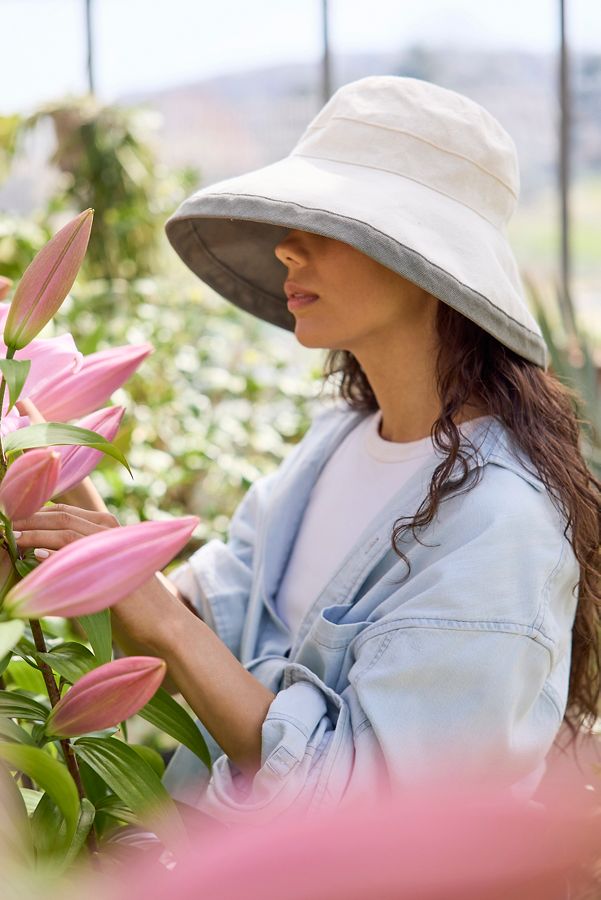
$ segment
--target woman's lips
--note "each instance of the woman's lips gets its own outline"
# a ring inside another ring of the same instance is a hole
[[[317,295],[303,295],[298,294],[288,298],[287,305],[289,310],[298,309],[308,305],[319,299]]]

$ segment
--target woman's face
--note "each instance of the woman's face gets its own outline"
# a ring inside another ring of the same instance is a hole
[[[319,295],[317,300],[298,308],[289,307],[296,320],[295,335],[302,345],[314,348],[345,349],[355,353],[377,347],[384,348],[397,334],[406,340],[410,334],[432,329],[437,300],[425,291],[348,244],[331,238],[299,230],[290,230],[284,239],[276,245],[274,253],[287,270],[282,270],[282,286],[285,280],[295,282],[308,292]]]

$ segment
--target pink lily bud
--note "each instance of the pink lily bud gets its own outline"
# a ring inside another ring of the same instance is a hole
[[[60,700],[52,710],[46,724],[46,733],[60,737],[73,737],[113,726],[135,714],[153,697],[163,680],[166,670],[166,661],[156,657],[132,656],[109,662],[94,669],[80,678]]]
[[[12,280],[4,276],[0,276],[0,301],[5,299],[8,294],[13,283]]]
[[[199,520],[197,516],[185,516],[163,521],[149,521],[126,526],[108,528],[76,540],[64,546],[45,560],[10,590],[5,599],[5,608],[11,616],[19,618],[39,618],[45,616],[58,616],[71,617],[91,614],[113,605],[133,592],[171,560],[187,542]]]
[[[17,458],[8,468],[0,485],[0,508],[9,519],[22,519],[33,515],[54,494],[60,471],[60,455],[55,449],[41,448],[27,451]]]
[[[65,445],[57,448],[61,458],[61,467],[59,479],[55,488],[53,496],[57,496],[66,492],[79,483],[93,470],[104,454],[100,451],[90,447],[74,445]],[[76,425],[99,433],[109,441],[113,440],[118,431],[125,409],[119,405],[101,409],[77,421]]]
[[[155,349],[149,342],[138,345],[126,345],[99,351],[85,356],[79,370],[69,373],[61,373],[38,388],[33,389],[29,395],[47,421],[66,422],[85,415],[98,409],[105,404],[113,393],[127,381],[143,361]]]
[[[56,233],[36,255],[21,277],[14,294],[4,328],[4,341],[9,348],[20,349],[30,342],[56,313],[72,286],[84,258],[90,235],[94,209],[88,209],[76,217]]]

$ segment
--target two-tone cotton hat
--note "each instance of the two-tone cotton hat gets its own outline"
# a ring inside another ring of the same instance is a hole
[[[341,86],[311,121],[288,156],[259,169],[203,187],[185,200],[165,224],[167,238],[185,263],[202,280],[227,300],[268,322],[293,331],[296,318],[288,311],[284,285],[286,270],[273,251],[292,228],[342,240],[430,293],[480,326],[507,347],[546,370],[550,358],[541,330],[528,308],[517,264],[505,230],[519,197],[519,171],[516,147],[510,135],[484,107],[459,93],[416,78],[375,74]]]

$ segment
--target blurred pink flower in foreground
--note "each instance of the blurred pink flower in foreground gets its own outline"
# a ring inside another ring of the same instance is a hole
[[[70,373],[58,373],[54,379],[50,379],[32,390],[29,396],[47,421],[66,422],[83,416],[95,411],[105,404],[113,393],[127,381],[143,361],[154,349],[151,343],[144,343],[139,345],[126,345],[99,351],[85,356],[79,369]]]
[[[59,478],[61,463],[59,453],[52,448],[41,448],[27,451],[17,458],[8,468],[0,484],[0,508],[10,520],[27,518],[36,512],[53,496]]]
[[[73,737],[117,725],[137,712],[154,696],[166,673],[166,663],[160,657],[132,656],[109,662],[94,669],[80,678],[60,700],[52,710],[46,724],[45,733],[62,737]]]
[[[565,900],[582,896],[567,893],[566,875],[571,885],[588,886],[594,877],[583,869],[601,856],[599,793],[589,792],[571,760],[551,771],[543,805],[518,802],[493,782],[483,787],[464,779],[396,791],[379,797],[369,794],[306,818],[295,808],[266,825],[255,826],[249,809],[249,824],[225,829],[205,823],[191,839],[191,850],[164,866],[143,853],[108,875],[92,875],[89,882],[77,882],[75,891],[61,894],[65,900],[88,894],[98,900],[131,900],[132,895],[154,900],[169,896],[184,900],[206,897],[215,900],[357,900]]]
[[[66,297],[74,282],[86,252],[92,225],[93,209],[87,209],[62,227],[36,255],[23,274],[14,293],[4,327],[4,340],[7,346],[16,349],[22,348],[32,340],[55,314]]]
[[[66,492],[79,483],[93,470],[104,454],[101,450],[79,445],[62,445],[57,448],[61,458],[61,469],[59,478],[52,496],[57,496]],[[118,431],[121,420],[125,411],[124,407],[118,406],[113,406],[101,409],[75,422],[77,426],[97,432],[112,442]]]
[[[90,614],[111,606],[137,589],[158,570],[165,566],[186,543],[199,521],[197,516],[186,516],[163,521],[149,521],[132,525],[109,528],[79,539],[64,546],[45,560],[9,591],[5,599],[5,608],[11,616],[21,618],[39,618],[45,616],[61,616],[70,617]]]

